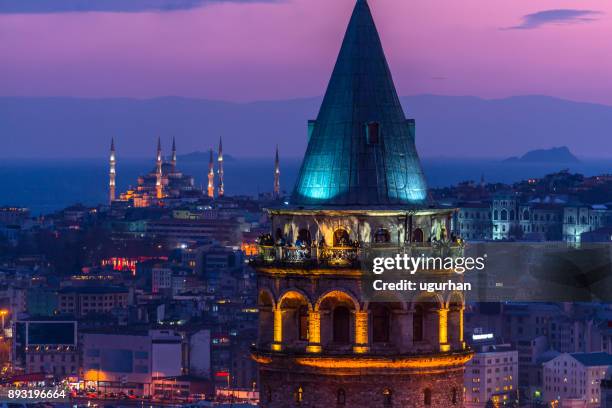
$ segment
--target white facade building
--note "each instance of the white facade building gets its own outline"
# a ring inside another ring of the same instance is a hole
[[[509,345],[484,345],[476,348],[477,351],[471,361],[467,363],[464,376],[465,398],[464,407],[469,408],[481,408],[486,406],[489,401],[495,404],[502,404],[517,399],[518,383],[518,352]]]
[[[544,400],[548,402],[558,401],[563,407],[563,401],[574,404],[578,400],[582,400],[586,407],[592,408],[601,407],[601,393],[600,386],[601,380],[605,379],[612,364],[612,355],[601,352],[593,353],[565,353],[543,364],[543,391]]]

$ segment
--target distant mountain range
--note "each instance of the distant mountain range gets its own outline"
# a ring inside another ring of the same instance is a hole
[[[580,161],[576,156],[575,157],[565,145],[561,147],[556,147],[548,149],[539,149],[530,151],[520,157],[511,157],[503,161],[507,163],[546,163],[569,164],[579,163]]]
[[[246,103],[236,103],[175,97],[148,99],[111,98],[105,99],[0,97],[0,157],[105,157],[108,151],[111,136],[115,137],[118,157],[152,157],[155,153],[157,136],[161,136],[165,156],[169,153],[171,138],[176,136],[178,152],[207,152],[209,148],[216,148],[219,137],[223,137],[224,152],[235,157],[274,157],[275,145],[279,145],[281,157],[302,157],[307,143],[307,120],[316,118],[321,97]],[[576,102],[543,96],[520,96],[501,99],[484,99],[467,96],[416,95],[401,98],[407,117],[416,119],[416,142],[421,156],[457,158],[476,157],[502,158],[519,155],[527,151],[555,146],[567,146],[579,157],[612,157],[612,106]]]

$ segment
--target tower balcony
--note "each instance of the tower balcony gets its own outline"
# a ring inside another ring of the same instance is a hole
[[[374,257],[393,257],[399,254],[405,254],[411,257],[428,257],[455,258],[463,256],[464,250],[464,243],[449,242],[425,243],[420,242],[416,243],[407,243],[402,245],[392,244],[363,244],[347,246],[289,245],[258,245],[258,255],[252,260],[255,266],[266,266],[289,267],[293,266],[306,267],[352,267],[359,268],[366,261]]]

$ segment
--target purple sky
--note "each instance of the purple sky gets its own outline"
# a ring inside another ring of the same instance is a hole
[[[238,101],[289,98],[322,95],[355,0],[278,0],[269,2],[180,0],[181,10],[163,10],[168,0],[107,1],[106,5],[89,12],[71,11],[70,4],[82,3],[94,8],[105,3],[101,0],[40,0],[33,6],[22,0],[3,0],[0,10],[0,95],[25,96],[148,97],[174,95]],[[530,94],[543,94],[576,100],[612,104],[612,2],[585,0],[576,1],[558,0],[519,1],[515,0],[369,0],[371,5],[400,95],[426,93],[491,97]],[[122,10],[126,3],[131,3],[132,10]]]

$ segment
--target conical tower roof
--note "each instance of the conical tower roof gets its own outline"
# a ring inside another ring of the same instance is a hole
[[[405,118],[367,1],[358,0],[351,18],[326,92],[317,119],[309,124],[309,142],[291,199],[291,205],[309,207],[329,206],[340,207],[421,207],[428,204],[426,184],[414,143],[414,121]]]

